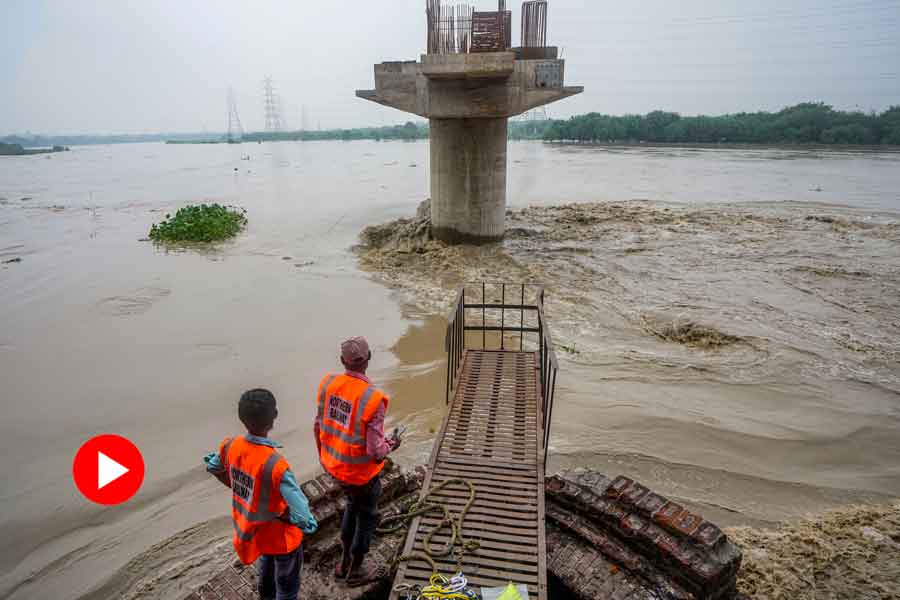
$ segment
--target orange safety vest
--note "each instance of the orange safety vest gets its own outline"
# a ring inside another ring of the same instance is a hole
[[[384,461],[377,461],[366,453],[366,427],[383,401],[387,407],[388,397],[373,386],[360,379],[343,374],[327,374],[319,385],[318,402],[320,460],[325,469],[339,481],[352,485],[366,484],[384,468]]]
[[[289,507],[280,492],[280,485],[284,474],[289,468],[287,461],[272,447],[248,442],[244,436],[224,439],[219,449],[220,461],[226,469],[233,495],[232,502],[232,515],[234,530],[233,545],[241,561],[245,564],[251,564],[261,555],[277,555],[291,553],[302,543],[303,534],[299,527],[279,519]]]

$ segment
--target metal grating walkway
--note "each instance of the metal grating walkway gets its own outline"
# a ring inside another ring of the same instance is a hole
[[[461,567],[472,587],[505,585],[510,581],[527,585],[531,599],[546,600],[546,562],[544,520],[544,435],[541,411],[541,366],[539,353],[503,350],[465,350],[460,365],[458,382],[438,438],[433,449],[423,491],[451,478],[469,479],[477,488],[477,497],[466,518],[462,533],[464,538],[480,541],[480,549],[464,556]],[[440,524],[440,517],[426,515],[412,521],[403,554],[422,551],[425,535]],[[423,560],[411,560],[400,565],[394,583],[426,585],[431,574],[431,567]],[[467,486],[454,484],[432,496],[437,501],[447,503],[455,515],[461,511],[469,495]],[[457,568],[456,557],[436,561],[441,574],[453,575]],[[435,545],[446,543],[450,537],[445,530],[434,538]],[[401,598],[397,593],[392,593],[391,600]]]

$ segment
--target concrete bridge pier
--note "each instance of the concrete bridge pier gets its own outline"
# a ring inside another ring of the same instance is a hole
[[[482,243],[502,239],[505,228],[507,154],[507,118],[436,119],[430,120],[431,196],[432,233],[435,238],[450,243]]]
[[[431,132],[431,174],[432,232],[436,238],[452,243],[485,243],[502,239],[505,229],[508,118],[549,103],[580,93],[584,88],[564,86],[564,63],[555,47],[515,48],[504,51],[457,54],[425,54],[420,61],[386,62],[375,65],[375,89],[356,91],[358,97],[430,119]]]

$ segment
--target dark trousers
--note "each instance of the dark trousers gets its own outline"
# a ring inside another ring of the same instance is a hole
[[[260,557],[257,564],[258,568],[258,587],[259,595],[262,600],[297,600],[300,587],[300,579],[303,562],[302,543],[295,551],[282,555],[264,555]]]
[[[356,486],[343,484],[341,486],[346,495],[347,503],[343,516],[341,528],[341,540],[345,548],[349,548],[351,556],[363,556],[368,553],[372,538],[378,525],[380,516],[376,509],[382,490],[380,478],[377,474],[372,480],[365,484]]]

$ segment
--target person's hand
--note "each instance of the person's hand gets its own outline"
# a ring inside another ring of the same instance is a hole
[[[397,437],[393,437],[388,439],[387,438],[387,442],[390,447],[391,452],[395,451],[396,449],[400,447],[401,443],[401,438]]]
[[[318,528],[318,524],[315,518],[311,515],[305,526],[300,528],[304,534],[309,535],[314,534]]]

